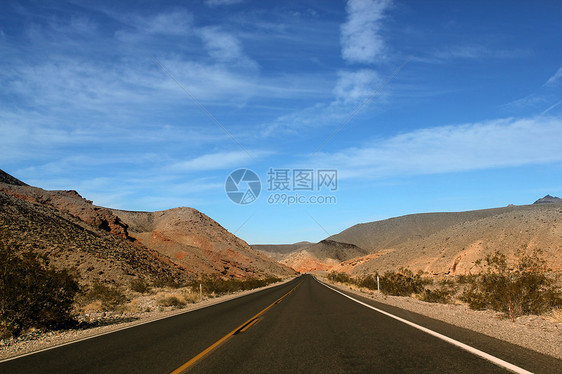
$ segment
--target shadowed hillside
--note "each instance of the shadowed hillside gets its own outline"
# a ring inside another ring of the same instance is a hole
[[[0,183],[2,183],[19,186],[25,186],[28,185],[10,175],[2,170],[0,168]]]

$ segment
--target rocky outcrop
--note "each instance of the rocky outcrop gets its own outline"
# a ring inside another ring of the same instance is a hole
[[[90,200],[86,200],[74,190],[60,191],[49,191],[38,188],[25,185],[17,185],[0,183],[0,192],[29,202],[34,204],[51,207],[59,211],[73,216],[96,228],[109,232],[125,239],[130,239],[127,226],[110,210],[102,207],[94,206]]]

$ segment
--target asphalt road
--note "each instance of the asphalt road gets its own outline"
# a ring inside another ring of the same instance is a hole
[[[187,369],[191,373],[441,373],[504,373],[508,371],[488,361],[451,344],[359,304],[329,289],[310,276],[302,276],[288,283],[206,308],[12,360],[0,364],[0,373],[170,373],[187,362],[218,341],[225,340]],[[362,299],[367,303],[426,327],[530,371],[540,373],[562,373],[562,361],[498,340],[406,311]],[[241,331],[231,334],[250,321]]]

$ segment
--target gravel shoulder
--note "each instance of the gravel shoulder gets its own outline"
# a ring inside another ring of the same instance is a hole
[[[94,327],[86,329],[78,329],[46,332],[38,331],[31,332],[16,339],[8,339],[0,340],[0,362],[9,359],[62,345],[64,345],[135,326],[170,317],[176,315],[193,311],[240,297],[289,282],[292,278],[288,278],[283,281],[259,288],[216,297],[204,299],[203,301],[192,304],[188,304],[180,309],[168,307],[161,310],[146,312],[128,313],[114,314],[103,320],[102,319],[103,326]]]
[[[424,302],[411,297],[388,296],[383,294],[379,294],[375,291],[362,289],[330,281],[322,277],[323,282],[357,295],[370,298],[378,302],[397,307],[457,326],[461,327],[521,346],[562,360],[562,320],[549,316],[522,316],[513,321],[501,317],[499,313],[492,311],[475,311],[462,304],[441,304]]]

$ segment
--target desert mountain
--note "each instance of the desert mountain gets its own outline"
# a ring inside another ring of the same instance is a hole
[[[367,255],[369,252],[353,244],[340,242],[328,239],[325,239],[318,243],[302,248],[298,251],[287,255],[280,262],[301,272],[306,272],[316,270],[328,270],[337,265],[345,261],[362,256]]]
[[[562,203],[562,199],[557,197],[554,197],[550,195],[546,195],[546,196],[535,201],[533,204],[555,203]]]
[[[271,245],[267,244],[255,244],[251,245],[252,248],[265,254],[269,257],[277,261],[284,259],[286,255],[297,251],[307,246],[313,245],[315,243],[304,241],[295,243],[291,244],[275,244]]]
[[[22,249],[33,248],[48,255],[54,264],[62,266],[76,266],[85,279],[124,280],[133,276],[141,276],[149,278],[173,276],[179,279],[201,274],[220,274],[237,277],[283,275],[294,274],[292,270],[251,249],[248,244],[230,233],[210,218],[192,208],[178,208],[160,212],[127,212],[96,206],[90,201],[83,198],[75,191],[49,191],[29,186],[0,170],[1,220],[1,233],[0,242]]]
[[[161,255],[106,231],[92,226],[76,217],[59,211],[49,206],[37,204],[0,192],[0,249],[33,250],[47,256],[52,264],[60,268],[75,267],[78,271],[82,282],[88,283],[97,280],[126,285],[132,278],[139,277],[149,280],[187,280],[186,272]]]
[[[503,252],[513,259],[517,251],[523,247],[531,250],[542,249],[550,267],[555,270],[562,270],[562,204],[551,204],[538,204],[462,212],[416,214],[356,225],[315,245],[300,249],[283,257],[280,261],[300,271],[323,270],[332,270],[343,271],[355,274],[363,274],[407,267],[415,271],[421,270],[426,272],[440,274],[463,274],[478,271],[474,262],[497,250]]]
[[[182,207],[163,211],[153,212],[136,212],[117,210],[111,210],[121,221],[127,224],[130,235],[147,247],[154,249],[172,258],[175,263],[179,264],[190,272],[201,273],[216,273],[236,277],[277,275],[282,276],[294,274],[293,270],[272,260],[263,254],[253,249],[244,241],[230,233],[219,224],[204,214],[194,209]]]
[[[77,218],[94,227],[112,233],[125,239],[129,238],[127,231],[127,226],[120,221],[118,217],[113,214],[111,210],[101,207],[94,206],[92,202],[81,197],[77,192],[72,190],[66,191],[48,191],[35,187],[24,185],[17,185],[0,183],[0,192],[29,202],[33,204],[49,207],[63,213],[65,213]]]

